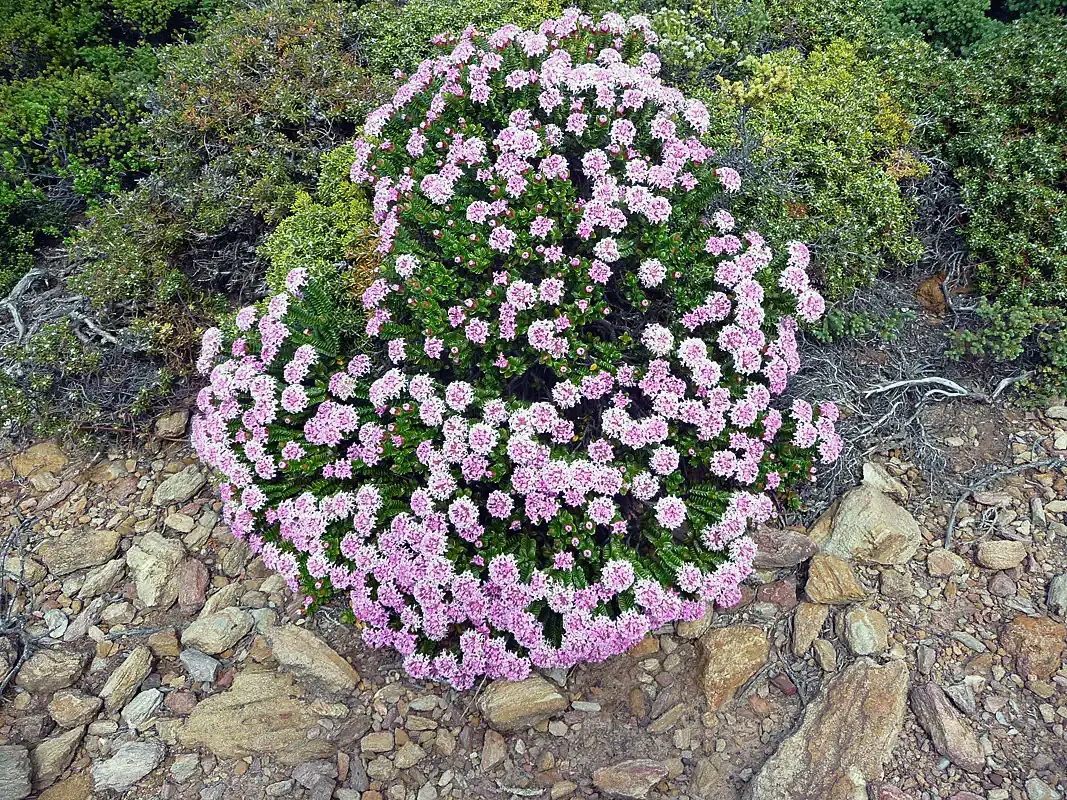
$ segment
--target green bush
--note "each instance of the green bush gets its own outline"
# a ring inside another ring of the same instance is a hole
[[[139,123],[147,88],[157,76],[154,51],[144,36],[163,41],[185,25],[199,6],[197,0],[0,0],[0,295],[32,265],[34,246],[63,235],[86,204],[114,192],[144,170],[145,132]]]
[[[902,191],[901,182],[924,175],[927,169],[911,150],[912,124],[908,110],[894,94],[892,83],[879,63],[845,40],[836,40],[805,55],[793,47],[747,61],[748,78],[724,84],[710,96],[722,149],[729,149],[748,162],[737,207],[775,237],[803,240],[813,246],[814,266],[830,298],[840,298],[872,280],[879,272],[912,263],[922,254],[921,245],[911,232],[914,208]]]
[[[371,209],[363,189],[352,183],[348,176],[354,154],[350,145],[342,145],[324,156],[319,182],[314,194],[302,190],[298,192],[289,217],[283,220],[268,238],[261,249],[262,255],[268,260],[267,285],[272,292],[283,291],[287,274],[293,269],[304,268],[314,277],[328,284],[361,276],[366,278],[377,262],[374,252],[376,244],[376,230],[371,221]]]
[[[431,53],[430,38],[442,32],[457,32],[472,24],[480,28],[497,27],[508,22],[534,27],[546,18],[559,12],[561,5],[559,0],[431,0],[372,0],[360,8],[358,15],[362,29],[361,42],[363,51],[373,71],[389,76],[397,69],[409,71]]]
[[[989,299],[978,308],[980,329],[960,336],[960,350],[1010,362],[1026,356],[1037,364],[1031,387],[1038,391],[1060,391],[1067,386],[1067,352],[1063,343],[1067,314],[1067,204],[1067,125],[1067,20],[1049,17],[1042,19],[1024,19],[1004,28],[1004,34],[981,44],[970,59],[947,62],[940,91],[931,97],[930,110],[940,122],[930,130],[930,139],[939,146],[960,185],[966,215],[963,230],[969,248],[976,290]]]
[[[991,9],[990,0],[886,0],[887,11],[896,20],[899,29],[918,33],[934,44],[956,53],[966,53],[982,40],[995,35],[1002,25],[989,16]]]

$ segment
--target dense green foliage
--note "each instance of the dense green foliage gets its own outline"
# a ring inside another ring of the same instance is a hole
[[[807,241],[816,255],[816,271],[831,298],[841,298],[886,270],[915,262],[922,249],[910,232],[914,212],[901,184],[927,172],[911,147],[913,127],[905,92],[887,66],[899,48],[920,46],[904,43],[886,52],[875,51],[877,14],[867,5],[847,2],[820,4],[802,0],[781,4],[742,1],[724,5],[698,2],[659,11],[652,17],[663,39],[660,46],[667,71],[679,82],[698,85],[713,109],[714,135],[721,151],[729,151],[745,179],[737,207],[773,235]]]
[[[99,353],[122,391],[92,392],[99,414],[142,406],[188,372],[191,348],[200,330],[241,300],[256,299],[295,265],[341,276],[334,286],[344,295],[365,284],[372,250],[366,197],[346,180],[347,146],[369,111],[396,89],[396,71],[407,72],[431,50],[430,38],[441,31],[514,22],[527,27],[560,11],[560,0],[0,0],[0,299],[33,264],[71,262],[60,280],[92,303],[83,309],[122,342],[121,357],[108,362],[109,343],[84,331],[65,331],[80,348]],[[906,272],[922,255],[916,204],[930,163],[940,162],[960,191],[962,208],[947,225],[959,224],[968,251],[963,258],[977,294],[956,345],[958,353],[1029,364],[1036,374],[1032,389],[1063,388],[1067,277],[1067,186],[1067,39],[1063,1],[1035,0],[930,2],[926,0],[588,0],[590,12],[646,13],[653,22],[665,79],[712,107],[714,147],[744,179],[728,206],[776,239],[801,239],[813,247],[812,275],[829,297],[841,300],[879,275]],[[63,388],[98,379],[91,360],[70,356],[62,374],[30,380],[39,348],[24,336],[0,355],[4,401],[28,410],[53,406],[54,399],[85,404],[85,394]]]
[[[33,247],[68,231],[73,214],[82,210],[87,202],[113,192],[146,167],[143,149],[147,134],[139,123],[144,98],[158,73],[155,54],[146,36],[160,42],[184,27],[198,7],[194,0],[0,0],[0,293],[4,293],[31,264]]]
[[[974,265],[973,276],[978,290],[990,301],[980,306],[981,327],[960,337],[962,349],[1011,362],[1026,354],[1039,358],[1035,386],[1059,390],[1067,385],[1067,239],[1067,124],[1067,22],[1062,18],[1016,21],[1002,36],[978,46],[972,59],[950,62],[941,91],[931,101],[941,123],[933,133],[959,181],[968,217],[964,230]]]

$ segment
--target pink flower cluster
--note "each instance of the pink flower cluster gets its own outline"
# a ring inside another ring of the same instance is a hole
[[[303,320],[316,280],[298,269],[265,308],[242,309],[228,358],[219,330],[208,331],[198,366],[210,381],[200,393],[192,437],[202,459],[221,474],[225,516],[233,531],[312,603],[343,592],[369,646],[397,649],[411,675],[469,687],[481,676],[522,679],[532,667],[564,667],[621,653],[663,623],[697,619],[711,603],[736,604],[756,550],[746,528],[774,516],[770,492],[809,475],[814,455],[831,462],[841,452],[834,405],[794,402],[785,414],[772,406],[799,365],[794,317],[770,312],[770,296],[808,322],[821,316],[824,301],[807,279],[808,250],[789,243],[784,268],[758,232],[736,233],[733,215],[699,201],[701,184],[736,192],[741,176],[715,164],[702,138],[710,123],[706,107],[657,79],[658,60],[642,48],[656,37],[645,17],[592,19],[573,9],[530,32],[508,25],[485,37],[472,29],[440,43],[450,51],[420,65],[387,105],[370,114],[356,146],[351,178],[371,191],[383,267],[361,296],[370,344],[364,353],[337,352]],[[692,302],[685,275],[695,261],[712,267],[713,282]]]

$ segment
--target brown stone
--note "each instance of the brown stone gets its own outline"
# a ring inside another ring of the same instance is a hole
[[[707,699],[709,712],[717,710],[733,697],[739,688],[766,663],[769,655],[769,645],[766,634],[760,627],[744,625],[713,629],[698,640],[702,656],[697,677]]]
[[[635,759],[600,768],[593,773],[593,782],[597,789],[611,797],[640,799],[646,797],[651,788],[668,774],[668,767],[661,762],[648,759]]]
[[[23,478],[36,474],[46,473],[51,474],[61,471],[68,464],[68,459],[62,450],[54,442],[41,442],[14,456],[11,461],[12,465],[17,476]]]
[[[917,522],[909,512],[878,490],[868,485],[862,485],[845,493],[841,500],[828,531],[813,529],[812,536],[824,552],[853,559],[860,564],[906,564],[915,554],[922,541],[921,533]]]
[[[1033,676],[1047,681],[1059,668],[1063,654],[1067,632],[1064,624],[1055,622],[1047,617],[1031,617],[1020,614],[1015,617],[1000,632],[1000,642],[1006,651],[1015,658],[1015,670],[1022,678],[1027,679]]]
[[[505,733],[524,730],[548,718],[566,710],[568,702],[552,684],[539,676],[532,676],[520,682],[494,681],[479,698],[479,707],[483,716],[491,727]]]
[[[932,682],[913,688],[910,694],[911,706],[921,725],[930,737],[937,751],[965,770],[975,773],[981,773],[985,765],[984,753],[976,735],[964,716],[958,711],[941,688]]]
[[[38,555],[54,577],[61,577],[76,571],[102,564],[112,559],[117,552],[121,536],[118,531],[108,530],[75,530],[45,541],[38,550]]]
[[[807,535],[790,530],[761,525],[757,529],[753,537],[757,545],[757,550],[753,563],[755,569],[786,568],[797,565],[810,558],[818,549],[816,543]]]
[[[902,661],[880,666],[862,657],[831,680],[805,709],[800,727],[783,741],[750,784],[751,800],[852,800],[865,792],[868,783],[881,781],[884,776],[883,766],[894,748],[901,728],[906,702],[908,672]]]
[[[294,625],[272,627],[265,635],[275,658],[283,668],[291,672],[299,679],[317,683],[332,691],[352,691],[360,679],[358,672],[320,638],[304,628]]]
[[[829,606],[822,604],[812,603],[804,601],[799,603],[794,614],[793,623],[793,652],[796,657],[804,657],[824,626],[829,612]]]
[[[757,591],[757,601],[770,603],[780,609],[787,611],[792,610],[797,604],[797,597],[796,584],[791,580],[786,579],[771,582],[760,586]]]
[[[998,570],[1011,569],[1022,563],[1026,559],[1027,549],[1023,542],[1007,540],[986,540],[979,543],[976,556],[979,564],[984,567]]]
[[[814,603],[831,604],[845,604],[865,599],[867,595],[849,563],[837,556],[818,552],[810,561],[808,578],[804,588],[808,600]]]

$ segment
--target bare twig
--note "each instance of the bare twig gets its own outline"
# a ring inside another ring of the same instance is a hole
[[[965,501],[974,494],[997,480],[1032,469],[1039,469],[1055,467],[1067,467],[1067,459],[1056,457],[1039,461],[1030,462],[991,473],[967,487],[959,497],[954,505],[947,525],[944,543],[944,548],[951,550],[953,542],[953,536],[956,526],[956,519],[960,508]]]

